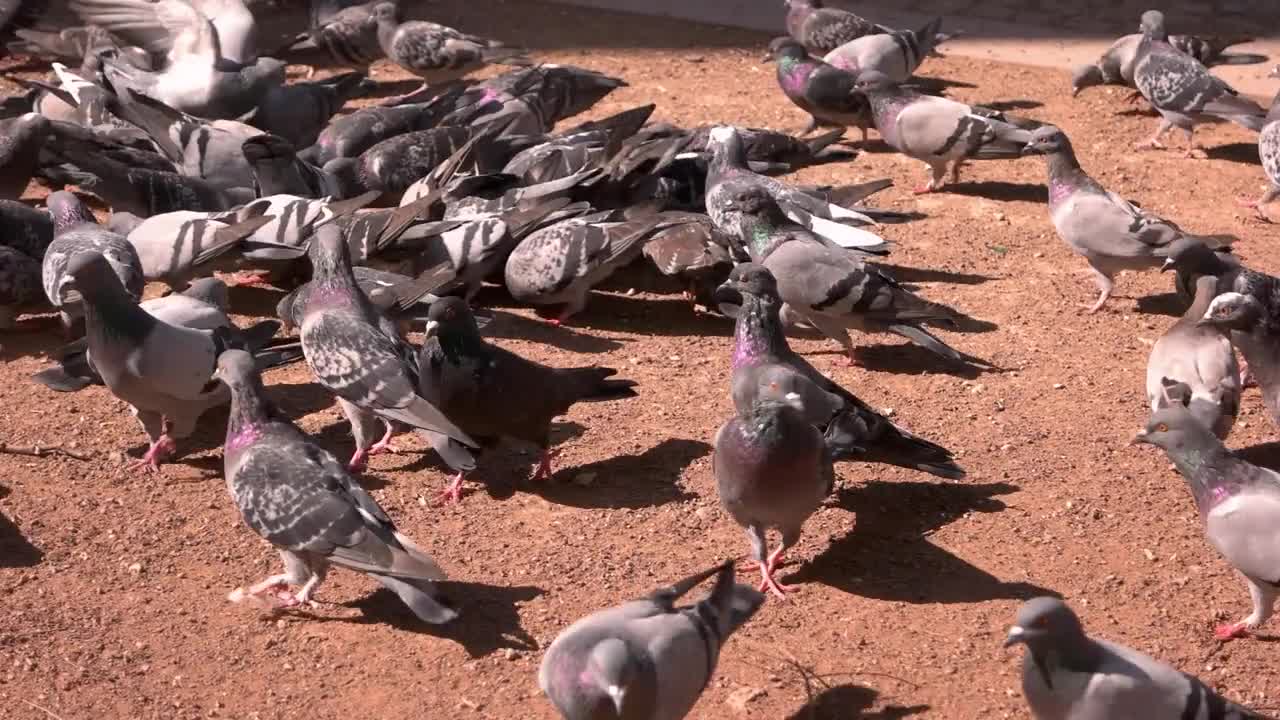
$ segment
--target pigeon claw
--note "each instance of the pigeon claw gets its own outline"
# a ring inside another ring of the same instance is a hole
[[[913,189],[912,192],[917,195],[933,193],[939,189],[931,183],[927,183],[927,184],[919,186]]]
[[[143,457],[130,463],[127,469],[131,471],[158,472],[162,463],[176,451],[176,443],[167,435],[162,435],[158,440],[151,444],[148,450]]]
[[[1246,637],[1249,635],[1249,629],[1247,624],[1242,622],[1218,626],[1214,631],[1214,635],[1217,640],[1225,642],[1235,639]]]
[[[552,460],[560,454],[560,449],[546,449],[539,463],[536,467],[531,478],[534,481],[543,481],[550,480],[553,475]]]
[[[348,471],[354,473],[361,473],[367,469],[367,458],[370,453],[368,451],[358,448],[352,456],[347,465]]]
[[[448,485],[438,494],[437,499],[444,505],[460,503],[462,495],[462,489],[464,474],[460,472],[452,477]]]

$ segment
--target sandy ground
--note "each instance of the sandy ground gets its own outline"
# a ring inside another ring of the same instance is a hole
[[[554,483],[534,487],[525,480],[533,455],[510,446],[487,456],[460,506],[433,506],[446,475],[414,437],[401,440],[413,453],[376,457],[364,482],[402,527],[445,566],[464,617],[445,629],[423,626],[370,580],[339,570],[322,589],[320,611],[269,616],[225,602],[227,592],[276,571],[276,554],[242,525],[225,491],[219,450],[225,413],[212,413],[161,478],[127,474],[119,453],[140,454],[143,436],[122,405],[100,387],[69,396],[51,393],[27,380],[59,342],[46,317],[29,318],[3,340],[0,393],[6,444],[73,443],[93,461],[0,455],[0,711],[7,718],[553,718],[535,683],[540,651],[572,620],[747,550],[745,539],[718,506],[709,457],[712,434],[728,416],[729,321],[693,312],[678,296],[626,291],[648,285],[642,271],[614,281],[569,328],[546,328],[495,290],[482,297],[497,307],[496,342],[549,364],[609,364],[640,383],[638,399],[575,408],[558,433],[564,450]],[[1053,591],[1068,597],[1093,632],[1153,653],[1258,709],[1280,707],[1274,645],[1261,639],[1218,645],[1211,626],[1248,613],[1246,588],[1204,541],[1189,493],[1163,456],[1126,445],[1145,418],[1142,371],[1151,345],[1181,311],[1166,275],[1125,273],[1103,313],[1080,314],[1096,292],[1083,264],[1054,234],[1045,208],[1044,167],[1039,159],[972,164],[951,192],[919,199],[909,193],[924,170],[874,142],[856,161],[804,170],[796,179],[839,184],[889,176],[897,181],[877,202],[928,217],[884,232],[900,244],[890,261],[921,293],[994,325],[989,332],[946,335],[955,346],[1010,370],[964,375],[892,336],[859,337],[861,367],[845,368],[833,342],[811,339],[793,341],[818,367],[905,426],[955,450],[970,477],[954,482],[883,466],[841,464],[839,490],[812,520],[781,577],[800,586],[788,602],[770,602],[729,643],[693,718],[1025,718],[1016,653],[999,647],[1015,607],[1025,597]],[[1207,161],[1130,149],[1156,122],[1119,103],[1120,93],[1098,89],[1072,101],[1064,72],[944,57],[928,61],[926,75],[974,83],[950,92],[962,100],[1012,104],[1031,117],[1055,120],[1071,135],[1083,165],[1104,185],[1196,231],[1236,233],[1246,263],[1275,273],[1278,231],[1234,205],[1263,185],[1251,134],[1226,125],[1203,130]],[[627,78],[631,84],[594,108],[595,117],[654,100],[659,119],[692,125],[713,120],[793,129],[803,122],[760,61],[760,36],[531,5],[480,3],[445,20],[532,46],[548,61],[583,65]],[[324,445],[344,457],[352,450],[348,429],[328,396],[295,366],[268,375],[272,396]],[[1272,426],[1252,390],[1230,444],[1260,463],[1280,462]],[[269,313],[279,293],[237,288],[232,299],[243,320]],[[569,50],[571,37],[590,37],[602,47]],[[378,80],[400,76],[379,65]]]

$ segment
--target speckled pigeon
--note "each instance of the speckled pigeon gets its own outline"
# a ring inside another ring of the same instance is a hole
[[[1094,63],[1077,66],[1072,72],[1072,96],[1086,88],[1099,85],[1117,85],[1135,88],[1134,71],[1139,46],[1143,37],[1140,32],[1119,37]],[[1168,42],[1176,49],[1194,58],[1206,66],[1253,64],[1265,62],[1266,56],[1247,53],[1227,53],[1227,49],[1235,45],[1250,42],[1254,39],[1247,36],[1209,37],[1200,37],[1192,35],[1169,35]]]
[[[1193,134],[1196,123],[1212,118],[1229,120],[1257,132],[1263,127],[1266,110],[1208,72],[1207,68],[1196,59],[1176,49],[1168,43],[1163,14],[1153,9],[1142,14],[1141,29],[1143,36],[1138,48],[1134,69],[1134,81],[1138,90],[1162,116],[1156,131],[1148,140],[1138,143],[1137,147],[1163,148],[1159,139],[1175,125],[1187,134],[1187,156],[1204,156],[1195,148]]]
[[[373,9],[380,3],[375,0],[341,8],[330,16],[322,19],[308,30],[296,36],[287,47],[288,56],[293,59],[297,53],[309,54],[309,51],[321,51],[334,61],[345,65],[364,68],[383,57],[384,53],[378,41],[378,22]]]
[[[1019,643],[1026,646],[1021,671],[1023,692],[1034,720],[1268,720],[1264,716],[1227,700],[1196,678],[1127,646],[1088,637],[1078,617],[1061,599],[1040,596],[1022,604],[1004,642],[1005,648]]]
[[[821,56],[848,42],[864,36],[890,32],[889,28],[871,22],[847,10],[826,8],[823,0],[785,0],[788,10],[786,21],[788,33],[814,55]]]
[[[489,64],[526,65],[532,64],[521,49],[508,47],[497,41],[462,33],[450,27],[425,21],[400,22],[398,7],[394,3],[384,2],[374,7],[373,12],[378,24],[378,41],[387,58],[422,78],[425,86],[440,84],[457,80]]]
[[[810,115],[810,123],[799,132],[805,135],[820,126],[857,127],[861,130],[863,143],[867,142],[867,128],[873,125],[869,103],[866,96],[854,88],[857,76],[809,55],[801,44],[788,36],[773,39],[769,48],[772,59],[777,65],[776,77],[779,85],[788,99]]]
[[[727,562],[637,599],[588,615],[564,630],[545,651],[538,675],[539,685],[565,720],[624,718],[628,720],[680,720],[690,712],[714,674],[720,651],[731,634],[749,620],[765,600],[763,595],[751,588],[735,584],[733,562]],[[709,595],[693,606],[676,606],[678,599],[714,574],[716,583]]]
[[[363,573],[396,594],[420,620],[434,624],[448,623],[459,614],[433,583],[446,577],[434,560],[399,531],[387,514],[330,453],[313,442],[272,404],[249,354],[229,350],[219,358],[215,376],[230,388],[231,406],[224,450],[224,470],[229,491],[246,524],[278,549],[286,570],[247,588],[238,588],[228,596],[234,602],[270,595],[267,602],[284,607],[308,605],[332,564]]]
[[[1100,309],[1111,295],[1114,276],[1122,269],[1136,270],[1159,267],[1168,255],[1170,246],[1182,237],[1192,237],[1212,246],[1228,245],[1237,238],[1227,235],[1191,236],[1173,223],[1139,207],[1103,187],[1080,167],[1071,144],[1065,133],[1051,125],[1035,130],[1023,153],[1046,156],[1049,178],[1049,207],[1051,218],[1060,237],[1076,252],[1088,261],[1100,290],[1099,298],[1087,311],[1093,313]]]
[[[54,239],[45,252],[42,263],[42,285],[48,299],[60,312],[64,328],[70,331],[74,322],[83,315],[80,295],[66,269],[73,255],[87,251],[97,252],[104,256],[127,292],[135,301],[141,297],[145,281],[140,260],[133,246],[122,236],[98,225],[93,215],[75,195],[65,191],[58,191],[49,196],[47,202],[54,224]]]
[[[859,37],[832,50],[822,58],[829,65],[855,75],[868,70],[875,70],[887,76],[891,81],[901,83],[909,79],[924,60],[945,37],[939,34],[942,18],[936,18],[917,31],[901,30]]]
[[[1267,188],[1258,200],[1241,203],[1246,207],[1255,208],[1261,216],[1263,206],[1270,203],[1280,196],[1280,92],[1278,92],[1271,105],[1265,118],[1265,123],[1260,132],[1258,142],[1258,152],[1267,183]],[[1280,65],[1270,72],[1270,77],[1280,77]]]
[[[951,479],[963,478],[965,473],[947,449],[910,433],[894,424],[849,392],[822,374],[788,346],[779,315],[782,304],[774,278],[763,266],[753,263],[743,263],[734,269],[727,282],[715,291],[718,302],[740,306],[736,318],[732,392],[735,407],[742,413],[752,407],[761,393],[776,382],[783,391],[799,394],[807,420],[821,429],[834,458],[886,463],[918,470]]]

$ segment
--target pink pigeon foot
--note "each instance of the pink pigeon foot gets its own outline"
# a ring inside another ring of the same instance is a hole
[[[350,472],[355,473],[363,473],[367,468],[367,459],[369,452],[365,450],[357,448],[348,463],[347,467]]]
[[[464,473],[460,472],[452,477],[448,485],[439,493],[438,498],[443,504],[457,503],[461,500],[464,477]]]
[[[1215,638],[1224,642],[1239,638],[1247,637],[1249,634],[1249,629],[1246,623],[1240,622],[1218,626],[1215,630],[1214,633]]]
[[[937,188],[931,184],[927,184],[916,187],[912,191],[913,193],[919,195],[925,194],[929,194],[934,192],[939,188]]]
[[[392,428],[388,427],[384,435],[379,441],[369,448],[368,455],[377,455],[385,452],[394,454],[399,452],[398,448],[393,444],[391,439],[393,434]]]
[[[552,464],[552,460],[559,455],[560,449],[546,449],[531,478],[534,481],[539,481],[550,480],[553,474]]]
[[[780,599],[785,600],[786,593],[794,588],[781,584],[775,579],[774,575],[779,565],[783,550],[781,546],[768,556],[767,562],[759,565],[762,576],[762,580],[757,589],[762,592],[768,590],[773,592]]]
[[[173,454],[176,449],[176,443],[166,434],[162,434],[158,440],[150,445],[148,450],[141,459],[131,462],[127,469],[132,471],[141,470],[148,472],[158,472],[160,464],[166,459]]]
[[[239,271],[228,276],[228,284],[234,286],[249,286],[266,285],[270,284],[270,276],[268,271]]]

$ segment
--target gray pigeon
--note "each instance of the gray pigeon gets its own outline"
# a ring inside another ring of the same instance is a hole
[[[313,442],[280,412],[268,398],[252,358],[246,353],[230,350],[219,357],[215,377],[230,387],[231,405],[224,450],[224,470],[229,491],[247,526],[278,549],[286,570],[248,588],[234,590],[228,598],[234,602],[270,595],[273,605],[291,607],[309,604],[331,564],[362,572],[396,594],[424,622],[443,625],[459,615],[433,583],[446,577],[434,560],[398,531],[388,515],[331,454]]]
[[[904,288],[886,274],[843,249],[826,247],[816,236],[787,218],[765,189],[754,184],[726,183],[727,210],[741,216],[741,240],[754,262],[761,263],[777,280],[777,287],[786,311],[794,314],[841,344],[851,365],[856,363],[855,350],[846,330],[851,327],[864,332],[890,332],[901,336],[941,356],[957,362],[965,362],[967,358],[924,329],[926,323],[954,324],[960,314],[945,306],[922,299]]]
[[[1241,368],[1242,378],[1251,375],[1261,389],[1263,402],[1273,420],[1280,427],[1280,360],[1277,356],[1280,340],[1276,335],[1274,318],[1276,314],[1270,303],[1260,301],[1255,294],[1245,292],[1223,291],[1223,277],[1217,282],[1219,294],[1213,299],[1200,322],[1230,333],[1234,344],[1240,351],[1244,361]],[[1273,293],[1275,278],[1263,276],[1270,288]],[[1236,284],[1248,278],[1245,274]]]
[[[1241,203],[1246,207],[1255,208],[1261,216],[1263,206],[1270,203],[1280,196],[1280,93],[1276,94],[1265,118],[1265,123],[1260,132],[1258,142],[1258,152],[1267,182],[1267,188],[1263,195],[1256,201]],[[1280,77],[1280,65],[1270,72],[1270,77]]]
[[[67,268],[69,261],[77,254],[89,251],[99,253],[104,256],[126,291],[135,301],[141,297],[145,283],[141,261],[132,245],[122,236],[98,225],[95,218],[76,196],[67,191],[57,191],[48,197],[47,204],[54,223],[55,238],[44,254],[42,268],[42,287],[51,304],[60,311],[64,328],[70,331],[74,322],[84,315],[81,297]]]
[[[322,165],[334,159],[358,157],[365,151],[382,141],[405,133],[430,129],[439,126],[456,108],[455,103],[464,90],[461,86],[450,88],[423,102],[386,107],[373,106],[360,108],[348,114],[336,116],[320,132],[314,148],[314,162]]]
[[[1196,678],[1126,646],[1089,637],[1075,613],[1060,598],[1040,597],[1027,601],[1020,608],[1004,644],[1006,648],[1019,643],[1027,646],[1022,665],[1022,688],[1034,720],[1268,720],[1265,716],[1230,702]]]
[[[16,119],[0,121],[0,199],[16,200],[22,196],[39,164],[40,153],[51,130],[51,121],[36,113],[27,113]]]
[[[1273,614],[1275,601],[1280,594],[1280,495],[1280,473],[1254,465],[1234,454],[1185,408],[1175,406],[1156,411],[1133,442],[1154,445],[1163,449],[1187,482],[1205,525],[1206,539],[1246,579],[1253,605],[1252,613],[1239,622],[1218,627],[1214,635],[1223,640],[1240,636],[1259,627]]]
[[[476,442],[418,394],[416,386],[416,359],[411,348],[398,339],[396,327],[381,327],[386,322],[360,290],[352,272],[346,243],[337,227],[327,224],[313,237],[309,253],[313,267],[313,289],[303,310],[300,334],[307,363],[322,386],[336,394],[357,435],[357,449],[348,465],[360,468],[369,449],[367,426],[370,414],[382,420],[387,430],[378,446],[385,447],[391,433],[391,422],[403,423],[420,430],[453,467],[467,465],[465,449],[450,454],[442,445],[453,446],[442,438],[476,449]]]
[[[258,229],[274,220],[273,216],[263,214],[236,223],[234,215],[181,211],[152,216],[141,221],[128,232],[127,239],[138,254],[144,276],[149,281],[160,280],[172,287],[181,287],[197,273],[208,269],[202,266],[224,254],[230,252],[246,238],[252,236]]]
[[[824,62],[836,68],[855,75],[868,70],[879,71],[894,82],[903,83],[911,77],[923,61],[945,37],[939,34],[942,18],[936,18],[917,31],[903,30],[862,36],[832,50],[823,57]]]
[[[799,541],[804,523],[820,506],[833,489],[835,478],[831,456],[821,432],[807,420],[802,397],[774,382],[762,387],[750,406],[737,410],[736,416],[721,426],[715,437],[712,465],[721,505],[734,521],[745,530],[762,577],[759,591],[770,590],[783,600],[789,588],[778,583],[774,576],[785,552]],[[781,544],[771,554],[767,550],[767,530],[774,527],[781,533]]]
[[[1159,267],[1169,255],[1170,246],[1182,237],[1197,239],[1212,247],[1228,245],[1237,238],[1230,236],[1191,236],[1173,223],[1143,209],[1104,188],[1080,167],[1066,133],[1051,125],[1035,130],[1023,153],[1046,156],[1049,179],[1049,207],[1051,218],[1060,237],[1076,252],[1085,257],[1094,273],[1100,292],[1097,302],[1089,308],[1090,314],[1098,311],[1111,295],[1114,276],[1121,270],[1138,270]]]
[[[1139,46],[1143,37],[1140,32],[1119,37],[1094,63],[1077,66],[1072,73],[1072,93],[1073,97],[1086,88],[1099,85],[1117,85],[1135,88],[1134,72]],[[1254,64],[1267,61],[1265,56],[1246,53],[1227,53],[1227,49],[1235,45],[1253,41],[1249,36],[1201,37],[1190,35],[1170,35],[1168,41],[1174,48],[1194,58],[1206,66]]]
[[[8,329],[13,327],[19,312],[33,305],[39,305],[46,299],[41,286],[41,262],[12,247],[0,245],[0,329]]]
[[[252,63],[257,56],[256,23],[244,0],[71,0],[70,6],[85,24],[102,28],[120,39],[123,44],[140,47],[156,56],[165,56],[168,64],[181,66],[207,56],[234,64]]]
[[[931,170],[930,181],[914,190],[918,194],[936,191],[943,187],[947,168],[951,167],[952,182],[958,182],[960,169],[965,160],[1011,159],[1019,157],[1030,136],[1029,128],[1037,123],[941,97],[926,95],[899,86],[883,73],[872,70],[859,73],[856,85],[869,99],[875,125],[885,143],[904,155],[925,162]]]
[[[765,600],[763,595],[749,587],[735,584],[733,562],[727,562],[636,599],[589,615],[564,630],[546,650],[539,671],[538,684],[565,720],[603,720],[613,718],[632,720],[680,720],[690,712],[714,674],[720,651],[731,634],[751,618]],[[677,607],[678,599],[714,574],[717,582],[708,596],[694,605]]]
[[[54,236],[54,228],[52,218],[47,211],[36,209],[18,201],[0,199],[0,245],[11,247],[38,261],[42,259]]]
[[[489,64],[530,65],[530,61],[521,49],[508,47],[496,41],[462,33],[450,27],[425,21],[400,22],[399,11],[395,3],[383,2],[374,7],[373,12],[378,24],[378,41],[387,58],[423,79],[425,87],[454,81]]]
[[[402,335],[407,333],[407,325],[425,325],[428,308],[440,298],[432,294],[451,279],[452,271],[447,268],[436,268],[416,278],[362,266],[353,266],[353,274],[360,289],[401,331]],[[313,283],[309,281],[294,289],[278,302],[276,310],[286,332],[291,332],[301,325],[301,315],[308,303]]]
[[[733,269],[727,281],[716,290],[715,297],[718,303],[737,306],[733,368],[732,394],[736,410],[741,414],[753,407],[761,393],[771,392],[775,382],[784,394],[793,392],[800,396],[805,417],[822,431],[835,459],[885,463],[925,472],[948,479],[963,478],[965,473],[947,449],[900,428],[848,391],[821,373],[788,346],[779,314],[782,306],[775,279],[762,265],[744,262]]]
[[[871,22],[847,10],[825,7],[823,0],[785,0],[788,10],[786,21],[788,33],[814,55],[821,56],[849,42],[865,36],[891,32],[889,28]]]
[[[1173,404],[1183,405],[1221,440],[1225,440],[1235,422],[1239,409],[1242,390],[1239,368],[1229,332],[1201,322],[1217,292],[1217,278],[1205,275],[1196,279],[1194,300],[1186,312],[1154,345],[1147,364],[1146,389],[1152,412]]]
[[[618,371],[605,367],[552,368],[527,359],[485,341],[465,300],[453,296],[435,301],[428,313],[425,342],[419,357],[419,394],[442,411],[452,422],[485,445],[507,437],[536,445],[543,453],[532,479],[545,480],[552,476],[552,461],[559,451],[550,447],[550,431],[553,418],[566,414],[574,403],[589,401],[603,401],[635,397],[634,381],[610,379]],[[455,502],[460,498],[464,472],[460,470],[442,495]]]
[[[362,96],[375,85],[364,73],[350,72],[314,81],[297,82],[271,87],[266,91],[252,120],[253,125],[271,134],[284,138],[300,149],[312,145],[328,122],[349,100]]]
[[[1135,60],[1134,81],[1138,90],[1162,116],[1157,129],[1151,138],[1136,145],[1140,148],[1164,148],[1159,139],[1175,125],[1187,134],[1187,156],[1204,156],[1195,148],[1193,134],[1195,124],[1211,118],[1230,120],[1257,132],[1263,127],[1266,110],[1211,74],[1203,64],[1169,44],[1163,14],[1153,9],[1143,13],[1140,28],[1143,34]]]
[[[790,37],[780,37],[772,41],[769,48],[771,58],[777,65],[776,77],[779,85],[788,99],[811,116],[809,124],[799,132],[806,135],[820,126],[829,127],[858,127],[861,131],[863,144],[867,142],[867,128],[873,125],[869,103],[866,96],[855,89],[856,75],[837,68],[809,55],[802,45]]]
[[[299,52],[308,54],[320,50],[333,61],[343,65],[365,68],[385,56],[378,40],[378,22],[373,10],[379,4],[378,0],[343,7],[315,24],[309,30],[296,36],[286,48],[290,56]]]

